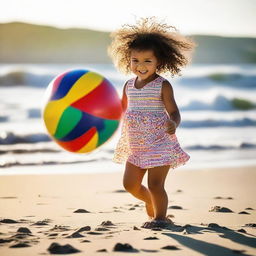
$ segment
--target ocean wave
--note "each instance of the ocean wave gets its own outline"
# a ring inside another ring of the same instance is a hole
[[[109,160],[111,159],[103,158],[99,158],[101,159],[85,160],[76,160],[72,161],[66,160],[67,161],[53,160],[49,161],[45,160],[36,162],[23,162],[15,160],[9,161],[0,161],[0,167],[3,168],[11,167],[16,166],[36,166],[49,165],[53,165],[74,164],[85,163],[103,161]]]
[[[0,86],[25,86],[23,85],[29,86],[42,87],[46,87],[55,76],[55,74],[43,74],[35,73],[24,70],[12,70],[8,72],[0,75]]]
[[[9,116],[0,116],[0,122],[7,122],[9,118],[7,117]]]
[[[33,109],[28,109],[27,112],[27,116],[29,119],[36,118],[41,118],[42,116],[41,109],[37,108],[31,108]]]
[[[180,127],[185,128],[201,128],[220,127],[241,127],[252,126],[256,126],[256,120],[249,118],[240,118],[242,119],[228,120],[216,120],[212,119],[200,120],[183,120],[180,125]]]
[[[183,111],[192,110],[207,110],[226,111],[230,111],[239,109],[242,110],[249,110],[255,108],[256,108],[256,104],[255,103],[250,101],[250,100],[239,98],[235,98],[229,99],[222,95],[218,95],[214,100],[212,103],[206,103],[202,101],[198,100],[192,100],[186,105],[179,108]]]
[[[5,147],[0,149],[0,153],[1,155],[8,154],[16,154],[18,155],[23,154],[44,153],[59,153],[63,152],[63,150],[59,148],[58,150],[54,145],[53,147],[49,147],[46,145],[37,148],[33,147],[28,148],[21,145],[21,146],[13,148],[14,147]],[[228,150],[245,149],[249,149],[256,148],[256,144],[252,143],[244,142],[240,142],[242,143],[235,145],[237,146],[230,145],[212,144],[208,145],[204,145],[198,144],[186,146],[183,148],[186,150]],[[111,159],[111,157],[114,154],[114,149],[111,150],[107,149],[101,149],[101,154],[107,155],[111,156],[110,157],[106,159]],[[96,158],[89,160],[92,161],[97,160]]]
[[[203,88],[201,87],[207,88],[218,85],[226,87],[230,87],[240,89],[256,89],[256,75],[236,73],[209,73],[211,74],[207,74],[200,76],[182,76],[179,81],[179,83],[186,86],[198,88]]]
[[[25,148],[21,148],[11,149],[13,148],[7,149],[8,148],[4,149],[0,149],[0,155],[7,154],[25,154],[42,153],[56,153],[61,151],[62,150],[58,150],[50,148],[41,148],[35,149],[33,148],[29,149]]]
[[[10,132],[7,132],[5,137],[6,139],[4,140],[2,132],[0,135],[0,155],[9,154],[29,154],[33,155],[35,153],[55,153],[66,152],[62,149],[55,143],[45,134],[32,134],[21,136],[23,135],[16,135]],[[251,143],[247,141],[242,141],[236,145],[232,144],[226,143],[226,145],[220,142],[220,143],[204,145],[198,144],[194,144],[185,146],[184,149],[189,150],[224,150],[243,149],[256,148],[256,143]],[[101,154],[108,156],[113,155],[114,151],[114,148],[102,148],[100,150]],[[12,137],[12,140],[8,139]]]
[[[191,111],[219,111],[224,112],[241,111],[243,112],[245,117],[246,112],[243,111],[252,110],[256,109],[256,105],[255,103],[245,99],[240,98],[236,98],[230,99],[220,95],[215,98],[213,102],[208,103],[198,100],[192,100],[186,105],[179,107],[180,111],[184,112]],[[26,121],[26,119],[38,119],[42,118],[42,109],[38,108],[31,108],[24,110],[26,111],[24,115],[24,121]],[[2,116],[0,116],[0,123],[3,122],[8,122],[9,120],[14,118],[14,114],[10,112],[9,117],[8,115]],[[236,122],[235,121],[235,126],[237,126]],[[18,117],[20,120],[20,115]],[[247,122],[246,126],[249,123]]]
[[[15,134],[12,132],[1,132],[0,137],[0,145],[21,144],[19,143],[34,143],[43,142],[47,142],[51,141],[51,139],[47,134],[41,133],[31,134],[23,135],[19,135]]]
[[[255,103],[245,99],[239,98],[237,98],[229,99],[224,96],[220,95],[215,98],[213,102],[209,103],[206,103],[202,101],[198,100],[191,100],[187,105],[179,107],[181,111],[220,111],[224,112],[228,111],[243,110],[243,111],[256,109],[256,105]],[[42,113],[41,109],[37,108],[32,108],[27,110],[27,118],[32,119],[36,118],[40,118],[42,117]],[[5,122],[9,119],[7,118],[6,118],[2,120]],[[0,121],[1,123],[1,119],[0,117]]]
[[[256,121],[255,119],[247,118],[240,118],[242,119],[228,120],[218,120],[214,119],[198,120],[182,120],[179,126],[181,128],[201,128],[224,127],[255,127],[256,125]],[[29,134],[23,135],[15,134],[12,132],[1,132],[0,135],[0,145],[26,144],[36,143],[43,142],[48,142],[52,141],[52,140],[48,134],[42,133]]]
[[[185,147],[184,148],[184,149],[189,150],[228,150],[243,149],[247,149],[256,148],[256,144],[244,142],[243,142],[236,146],[230,146],[216,145],[218,144],[212,145],[193,145]]]
[[[209,70],[208,72],[200,74],[196,74],[196,71],[194,71],[193,75],[185,74],[180,77],[176,77],[175,80],[182,85],[191,87],[196,88],[207,88],[212,87],[217,85],[227,87],[232,87],[238,89],[256,89],[256,73],[243,73],[242,74],[243,70],[236,72],[229,71],[228,73],[220,72],[214,72]],[[58,69],[55,68],[50,65],[48,67],[47,65],[40,68],[38,67],[30,68],[32,67],[13,67],[4,72],[0,73],[0,86],[14,86],[25,85],[37,87],[47,87],[47,86],[53,78],[57,76],[60,72],[64,72],[63,67]],[[122,86],[124,81],[125,81],[126,77],[119,75],[117,71],[111,66],[103,66],[103,67],[99,65],[95,71],[99,69],[99,72],[103,74],[110,80],[115,82],[115,84]],[[66,70],[71,68],[68,65],[65,69]]]
[[[24,150],[24,151],[20,148],[18,152],[12,149],[8,150],[6,147],[5,152],[7,156],[6,159],[3,154],[0,163],[0,168],[4,168],[16,166],[33,166],[58,165],[88,163],[100,163],[104,161],[112,161],[112,157],[115,150],[101,150],[100,155],[94,155],[94,157],[83,159],[66,158],[64,161],[62,156],[61,151],[55,151],[51,149],[47,148],[42,148],[34,151],[32,150]],[[236,146],[214,145],[202,145],[198,144],[196,145],[192,145],[184,147],[184,150],[192,152],[193,151],[227,151],[242,150],[251,149],[256,150],[256,144],[244,142]],[[20,154],[25,154],[29,152],[30,156],[29,159],[25,160],[23,158]],[[35,155],[32,153],[37,153],[40,152],[40,157],[32,157]],[[50,158],[49,153],[52,153]]]

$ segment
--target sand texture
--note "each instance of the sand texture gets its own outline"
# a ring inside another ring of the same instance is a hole
[[[143,202],[124,191],[122,183],[122,172],[101,174],[24,175],[8,175],[0,177],[0,256],[22,256],[60,254],[91,255],[159,255],[184,255],[188,256],[199,255],[221,256],[244,255],[256,255],[256,185],[256,167],[232,168],[193,170],[171,170],[168,175],[165,187],[169,198],[168,213],[175,224],[162,229],[149,229],[141,228],[142,224],[148,220]],[[145,176],[143,182],[145,186],[147,181]]]

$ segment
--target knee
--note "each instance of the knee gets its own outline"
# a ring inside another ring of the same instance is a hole
[[[125,189],[127,191],[131,193],[132,192],[134,192],[138,190],[140,186],[137,184],[133,182],[124,180],[123,182],[123,186]]]
[[[151,192],[163,192],[164,190],[164,188],[162,184],[158,182],[149,182],[148,184],[148,188],[150,191]]]

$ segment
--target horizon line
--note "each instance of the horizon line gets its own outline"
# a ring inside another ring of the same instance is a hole
[[[50,27],[62,30],[76,29],[87,30],[95,31],[100,32],[110,33],[114,31],[116,29],[110,30],[106,30],[88,27],[80,26],[61,26],[50,24],[43,23],[37,22],[31,22],[18,20],[14,20],[12,21],[5,21],[7,22],[0,21],[0,24],[22,23],[24,24],[41,26]],[[205,33],[199,33],[201,32],[193,33],[181,33],[178,29],[179,33],[180,33],[187,36],[211,36],[222,37],[241,38],[256,38],[256,33],[255,35],[251,35],[225,34],[226,35],[219,33],[221,34]]]

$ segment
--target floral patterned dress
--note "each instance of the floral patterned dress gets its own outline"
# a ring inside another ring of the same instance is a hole
[[[128,105],[123,117],[121,129],[121,135],[114,152],[113,161],[117,163],[123,163],[127,161],[143,169],[147,169],[159,166],[169,165],[173,169],[181,165],[183,165],[189,160],[190,156],[181,148],[179,143],[175,134],[170,135],[166,132],[167,128],[167,121],[169,117],[164,105],[161,95],[162,83],[165,79],[159,75],[156,79],[146,84],[143,88],[139,89],[135,88],[136,77],[127,81],[126,89],[126,93],[128,100]]]

